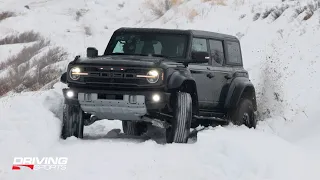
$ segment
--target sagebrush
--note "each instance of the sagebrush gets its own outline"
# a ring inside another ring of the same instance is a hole
[[[146,0],[145,3],[147,7],[151,12],[151,13],[157,17],[161,17],[162,16],[169,10],[174,6],[181,4],[184,1],[182,0]]]
[[[57,81],[61,73],[61,69],[55,65],[58,64],[56,63],[66,60],[67,54],[62,48],[58,47],[52,47],[49,41],[45,40],[44,38],[39,35],[39,40],[33,44],[29,45],[24,48],[17,54],[11,57],[4,61],[0,65],[0,71],[6,71],[6,74],[0,78],[0,96],[4,95],[9,92],[14,92],[31,91],[38,90],[50,83]]]
[[[3,11],[5,12],[0,12],[0,23],[3,19],[4,20],[8,18],[16,16],[15,15],[15,13],[8,11]]]
[[[11,35],[7,36],[2,39],[0,39],[0,45],[9,44],[25,43],[34,42],[42,39],[41,35],[40,34],[33,31],[29,31],[16,35]]]

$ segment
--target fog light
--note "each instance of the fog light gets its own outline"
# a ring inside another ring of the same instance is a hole
[[[68,98],[70,98],[74,97],[74,92],[72,91],[68,91],[66,94]]]
[[[160,100],[160,96],[158,94],[154,94],[152,97],[153,101],[155,102],[159,102]]]

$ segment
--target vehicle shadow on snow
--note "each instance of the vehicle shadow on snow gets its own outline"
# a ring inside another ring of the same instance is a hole
[[[116,128],[109,131],[104,134],[100,134],[96,135],[88,133],[84,134],[83,140],[114,140],[124,142],[129,142],[142,143],[149,140],[154,141],[159,144],[166,144],[166,141],[165,130],[160,128],[154,127],[150,128],[149,128],[147,132],[141,136],[133,136],[124,134],[121,130]],[[188,144],[192,144],[196,142],[196,136],[192,138],[189,138],[188,143]]]

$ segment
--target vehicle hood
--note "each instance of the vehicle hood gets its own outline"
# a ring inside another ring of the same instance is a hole
[[[110,56],[104,56],[92,58],[80,58],[74,62],[74,64],[85,65],[100,65],[107,66],[111,65],[120,66],[141,67],[159,67],[166,66],[177,65],[181,64],[165,58],[161,57],[138,56],[123,55],[114,55]]]

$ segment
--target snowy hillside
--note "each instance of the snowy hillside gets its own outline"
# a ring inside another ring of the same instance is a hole
[[[114,179],[192,179],[247,180],[320,179],[320,119],[318,102],[320,101],[320,85],[317,79],[320,75],[320,1],[242,0],[200,0],[176,1],[168,11],[160,9],[164,15],[160,16],[152,1],[138,0],[22,0],[0,0],[0,95],[8,91],[8,78],[12,69],[23,74],[23,78],[10,82],[16,88],[0,99],[0,179]],[[102,121],[85,128],[86,140],[69,139],[65,141],[59,140],[61,111],[63,100],[60,83],[55,84],[57,76],[63,71],[67,62],[73,60],[75,55],[83,55],[87,46],[95,46],[102,53],[113,31],[121,26],[134,27],[154,27],[210,30],[235,35],[241,40],[245,65],[256,88],[258,100],[260,122],[256,130],[232,126],[215,128],[199,133],[197,141],[186,145],[161,145],[152,140],[129,140],[104,138],[109,129],[120,128],[119,121]],[[64,171],[11,171],[12,161],[15,156],[62,156],[69,157],[68,169]],[[31,38],[12,38],[31,31],[36,35]],[[18,94],[13,92],[40,89],[41,91]],[[51,75],[41,82],[36,78],[48,73]],[[1,12],[12,12],[11,16],[2,19]],[[22,54],[28,47],[34,50],[32,54]],[[14,63],[7,63],[9,58],[19,62],[19,67]]]

